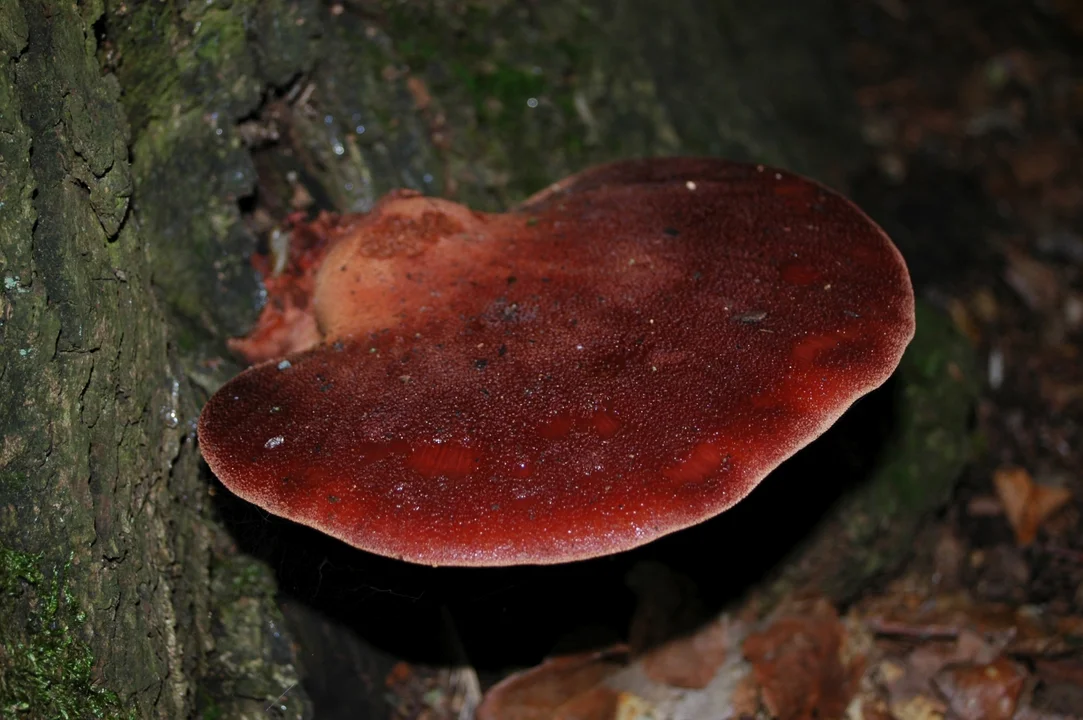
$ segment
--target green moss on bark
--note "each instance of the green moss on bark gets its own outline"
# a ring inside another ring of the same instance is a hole
[[[41,569],[42,555],[31,555],[0,547],[0,624],[0,716],[7,718],[136,718],[134,709],[124,711],[116,694],[98,685],[94,679],[94,657],[88,645],[81,637],[87,618],[72,595],[67,578],[71,562],[59,568]],[[26,633],[8,637],[13,628],[26,628]],[[26,606],[30,611],[27,616],[20,616],[18,609]]]
[[[125,90],[123,101],[136,134],[132,149],[134,183],[155,282],[180,329],[181,343],[191,357],[207,350],[206,339],[245,333],[260,302],[259,288],[246,259],[254,242],[240,221],[238,200],[253,192],[255,172],[249,153],[236,128],[240,119],[254,112],[271,88],[311,68],[320,47],[312,38],[321,31],[314,3],[238,0],[229,4],[137,2],[118,3],[107,17],[107,32],[114,46],[116,73]]]
[[[833,41],[835,15],[831,4],[818,0],[798,13],[745,0],[710,4],[681,0],[668,3],[663,14],[647,0],[558,1],[529,4],[500,0],[401,2],[386,0],[373,24],[387,34],[400,63],[394,67],[424,81],[432,98],[427,117],[446,117],[447,173],[468,205],[486,209],[501,208],[586,165],[622,157],[674,154],[710,154],[782,165],[838,185],[857,154]],[[777,38],[798,37],[801,43],[782,43]]]
[[[570,0],[528,4],[499,0],[401,2],[387,0],[323,19],[319,59],[287,114],[293,158],[270,160],[272,174],[294,169],[325,204],[343,211],[366,211],[375,197],[396,186],[447,195],[481,210],[498,210],[589,164],[625,157],[683,153],[722,155],[784,165],[838,185],[860,153],[850,129],[848,101],[835,73],[834,16],[828,0],[816,0],[798,15],[781,9],[767,10],[750,0],[730,0],[707,9],[693,0],[675,0],[664,14],[641,0],[608,0],[592,3]],[[800,33],[801,44],[779,43],[777,38]]]
[[[625,154],[654,154],[677,149],[669,128],[659,128],[669,141],[657,145],[648,140],[629,152],[619,146],[636,138],[631,129],[621,137],[601,138],[590,102],[593,64],[584,50],[597,26],[597,13],[576,0],[565,0],[531,8],[511,2],[424,3],[420,4],[385,2],[386,28],[396,50],[410,71],[425,81],[437,104],[433,111],[447,113],[452,130],[449,172],[461,185],[463,198],[472,204],[498,210],[597,158]]]

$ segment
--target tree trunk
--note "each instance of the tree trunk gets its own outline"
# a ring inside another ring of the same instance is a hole
[[[94,23],[100,10],[68,3],[6,2],[0,5],[0,173],[0,257],[4,286],[0,305],[3,339],[0,348],[0,467],[0,693],[4,716],[87,717],[135,708],[138,714],[184,715],[209,642],[207,622],[208,548],[213,530],[199,519],[206,488],[198,481],[197,458],[188,423],[197,409],[170,348],[170,329],[154,295],[147,237],[130,205],[133,189],[129,129],[115,76],[103,75],[96,53]]]
[[[387,189],[405,186],[455,197],[483,210],[503,207],[573,171],[615,157],[663,154],[713,154],[783,165],[840,186],[860,155],[841,71],[840,21],[831,1],[671,0],[663,8],[648,0],[459,1],[179,0],[1,0],[0,19],[0,433],[0,715],[7,717],[263,717],[273,703],[284,717],[304,717],[312,708],[298,681],[297,659],[282,632],[272,571],[236,548],[211,497],[216,487],[199,463],[193,426],[204,397],[238,368],[224,350],[224,338],[245,332],[259,305],[259,285],[247,262],[255,242],[242,217],[258,189],[261,206],[284,213],[302,187],[325,206],[362,211]]]

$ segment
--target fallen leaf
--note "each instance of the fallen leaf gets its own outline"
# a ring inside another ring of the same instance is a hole
[[[579,694],[553,709],[552,720],[616,720],[621,710],[624,694],[612,688],[602,685],[597,685],[587,691]]]
[[[934,678],[934,684],[947,702],[952,713],[961,720],[1008,720],[1014,716],[1025,679],[1025,672],[1006,658],[1001,657],[988,664],[961,664],[946,668]]]
[[[975,345],[981,342],[982,338],[982,332],[980,327],[964,302],[957,298],[950,298],[948,305],[948,312],[951,319],[956,328],[962,333]]]
[[[926,710],[940,706],[939,701],[931,697],[933,693],[933,679],[947,667],[967,663],[989,663],[997,656],[997,649],[987,643],[981,635],[963,628],[955,637],[953,642],[938,640],[926,641],[914,648],[905,658],[889,659],[881,662],[878,671],[881,684],[887,692],[892,708],[908,707],[912,710],[919,708]],[[929,698],[931,702],[914,704],[913,700],[919,697]]]
[[[777,619],[763,632],[750,635],[743,644],[744,656],[752,665],[763,703],[772,716],[781,720],[801,720],[824,717],[842,717],[863,671],[863,660],[859,659],[845,666],[842,659],[845,641],[844,628],[831,604],[821,600],[816,602],[805,612],[788,614]]]
[[[1012,171],[1018,183],[1024,187],[1033,187],[1050,181],[1066,168],[1068,160],[1060,141],[1052,139],[1027,143],[1018,149],[1011,161]]]
[[[608,677],[623,667],[627,659],[627,648],[619,646],[609,649],[550,658],[533,668],[511,675],[490,689],[477,710],[477,720],[551,720],[556,717],[570,720],[611,720],[619,703],[615,693],[598,690],[598,686]]]
[[[1058,683],[1072,684],[1083,689],[1083,661],[1068,659],[1058,659],[1056,660],[1039,660],[1036,664],[1038,674],[1042,681],[1049,684]]]
[[[1036,539],[1038,530],[1047,519],[1067,503],[1071,496],[1070,489],[1041,485],[1034,483],[1029,473],[1023,468],[1001,468],[994,473],[994,484],[1014,533],[1018,546],[1027,546]]]
[[[905,701],[890,706],[891,714],[899,720],[943,720],[946,708],[940,701],[924,696],[916,696]]]
[[[618,705],[612,720],[650,720],[653,716],[653,707],[647,700],[632,693],[620,692],[618,698]],[[581,720],[579,717],[570,717],[560,716],[555,720]],[[582,720],[594,720],[584,718]]]
[[[1039,660],[1036,665],[1036,674],[1039,682],[1040,694],[1030,700],[1032,704],[1039,704],[1045,712],[1063,714],[1066,718],[1070,712],[1078,716],[1078,711],[1083,705],[1083,661],[1069,658],[1051,660]]]
[[[405,683],[413,677],[413,671],[410,665],[403,661],[398,661],[391,669],[385,678],[385,684],[388,688]]]
[[[412,76],[408,77],[406,82],[407,88],[414,102],[415,108],[420,111],[424,111],[431,105],[432,97],[424,81],[419,76]]]
[[[668,642],[647,652],[640,660],[644,671],[651,680],[670,686],[691,689],[702,689],[708,685],[726,658],[728,621],[720,619],[705,626],[691,635]]]
[[[1061,281],[1052,267],[1045,263],[1041,262],[1018,250],[1010,249],[1005,253],[1007,262],[1003,276],[1005,281],[1019,296],[1031,310],[1049,312],[1057,307],[1061,291]]]

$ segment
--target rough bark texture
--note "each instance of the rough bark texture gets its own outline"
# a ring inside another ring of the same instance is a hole
[[[0,8],[0,107],[0,170],[3,174],[0,254],[4,283],[0,386],[2,445],[0,452],[0,589],[6,596],[0,608],[0,696],[4,713],[46,717],[121,713],[131,698],[137,708],[182,713],[190,689],[182,655],[198,661],[201,632],[189,603],[205,602],[207,532],[199,532],[179,500],[200,497],[194,450],[181,419],[195,409],[177,394],[180,381],[168,351],[167,327],[150,287],[151,275],[143,239],[130,209],[129,127],[119,103],[117,78],[100,73],[92,27],[100,8],[62,3],[4,3]]]
[[[198,411],[191,387],[178,363],[177,332],[152,287],[156,277],[171,277],[167,250],[183,253],[224,243],[210,228],[186,242],[162,235],[151,212],[140,212],[131,201],[133,190],[152,208],[154,179],[137,159],[148,131],[132,136],[117,75],[103,72],[96,34],[103,3],[0,2],[0,268],[4,284],[0,304],[0,594],[0,715],[34,717],[187,717],[198,693],[196,681],[220,670],[210,627],[233,609],[229,598],[212,604],[213,544],[222,538],[205,517],[206,482],[200,476],[192,422]],[[193,217],[205,218],[221,189],[194,176]],[[201,154],[177,152],[170,163],[200,162]],[[262,628],[274,605],[267,604],[256,628]],[[245,639],[248,646],[259,648],[258,637]]]
[[[311,708],[297,681],[296,660],[279,626],[272,575],[263,565],[237,552],[215,519],[192,430],[203,397],[237,367],[224,358],[223,338],[245,331],[259,301],[259,288],[246,260],[255,242],[241,221],[241,207],[259,182],[268,208],[291,170],[328,206],[362,211],[382,192],[401,185],[451,195],[484,209],[498,209],[589,163],[630,155],[710,153],[783,165],[839,186],[856,155],[834,36],[840,31],[830,0],[765,5],[757,0],[713,2],[636,0],[353,2],[333,6],[314,1],[5,0],[0,3],[0,554],[0,716],[264,717],[272,704],[281,717],[303,717]],[[261,135],[278,134],[287,152],[257,152]],[[931,503],[923,500],[891,509],[917,518]],[[955,456],[936,471],[942,479],[955,469]]]

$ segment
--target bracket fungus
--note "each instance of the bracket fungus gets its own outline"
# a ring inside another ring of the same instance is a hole
[[[212,470],[232,492],[270,512],[312,527],[368,552],[430,565],[486,566],[560,563],[623,551],[715,516],[740,501],[775,467],[826,430],[856,399],[878,386],[893,372],[914,332],[914,298],[905,262],[883,231],[848,200],[813,182],[782,171],[714,159],[672,158],[618,162],[588,170],[551,186],[505,214],[482,214],[451,202],[400,190],[382,199],[368,215],[323,218],[293,230],[301,261],[294,260],[292,280],[268,287],[272,299],[255,331],[235,347],[255,364],[224,385],[208,402],[198,423],[201,449]]]

